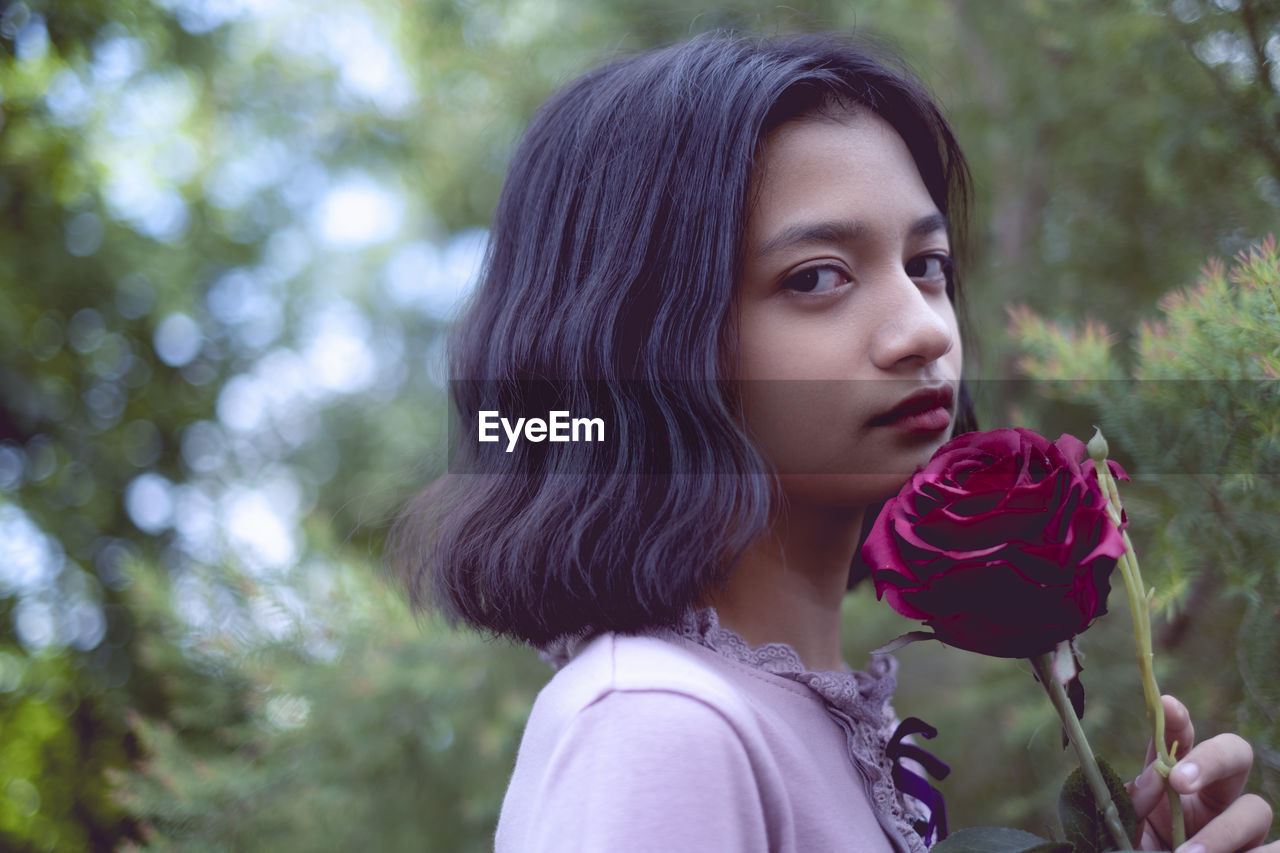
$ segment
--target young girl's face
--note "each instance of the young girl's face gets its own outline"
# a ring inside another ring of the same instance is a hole
[[[889,496],[951,436],[962,359],[957,320],[946,291],[951,260],[945,219],[934,203],[903,140],[885,120],[867,110],[798,119],[778,128],[767,137],[752,185],[754,204],[748,220],[738,314],[740,357],[738,369],[747,424],[765,455],[778,467],[784,491],[793,502],[855,507]]]

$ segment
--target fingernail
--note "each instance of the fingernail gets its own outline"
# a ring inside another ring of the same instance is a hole
[[[1151,771],[1148,769],[1141,773],[1135,779],[1133,784],[1135,789],[1138,790],[1142,789],[1150,783]]]
[[[1174,853],[1206,853],[1206,849],[1204,845],[1197,842],[1181,845]]]
[[[1200,769],[1197,764],[1190,762],[1185,762],[1180,764],[1176,767],[1174,772],[1178,773],[1184,782],[1189,785],[1194,785],[1200,774]],[[1189,849],[1190,853],[1195,853]]]

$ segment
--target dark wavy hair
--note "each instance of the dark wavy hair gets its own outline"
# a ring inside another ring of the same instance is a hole
[[[719,33],[612,62],[571,82],[542,105],[517,148],[495,213],[479,288],[449,338],[450,377],[508,383],[534,379],[662,379],[664,392],[634,406],[627,382],[610,383],[608,397],[625,453],[597,465],[561,471],[546,456],[524,459],[516,474],[446,474],[405,507],[392,532],[388,557],[417,607],[434,606],[451,619],[541,646],[561,637],[607,631],[630,632],[672,622],[722,580],[731,564],[768,525],[779,498],[777,485],[744,428],[730,378],[738,351],[733,315],[754,162],[769,131],[794,118],[840,106],[860,105],[882,116],[904,139],[933,200],[951,223],[953,246],[962,246],[969,194],[968,168],[949,126],[925,89],[896,57],[867,43],[830,35],[754,38]],[[451,386],[456,429],[475,423],[483,402],[474,385],[463,382]],[[973,428],[972,404],[962,384],[956,431]],[[545,453],[545,445],[523,445],[513,455]],[[959,311],[959,277],[947,291]],[[665,455],[664,473],[655,473],[653,453]]]

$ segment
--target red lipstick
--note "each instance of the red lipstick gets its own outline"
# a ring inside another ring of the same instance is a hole
[[[888,410],[872,418],[869,423],[872,427],[887,426],[908,431],[929,432],[937,432],[945,430],[951,423],[951,411],[954,398],[954,391],[950,385],[942,385],[913,393]]]

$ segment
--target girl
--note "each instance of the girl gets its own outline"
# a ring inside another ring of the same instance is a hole
[[[833,36],[754,39],[714,35],[613,63],[567,85],[540,110],[516,153],[496,212],[481,286],[450,340],[457,446],[451,471],[402,516],[393,553],[414,597],[472,625],[535,645],[560,668],[533,707],[497,829],[498,850],[922,851],[943,830],[940,803],[923,780],[893,759],[903,751],[889,699],[895,683],[893,659],[875,656],[866,672],[853,672],[840,660],[840,598],[860,574],[857,549],[874,512],[949,436],[975,427],[961,372],[960,276],[951,250],[965,227],[968,170],[947,123],[920,85],[897,62]],[[1251,850],[1266,837],[1272,814],[1261,798],[1240,795],[1252,758],[1244,740],[1225,734],[1187,751],[1172,778],[1185,800],[1193,851]],[[554,445],[543,428],[520,430],[518,418],[556,410],[602,421],[603,442]],[[1167,849],[1168,818],[1150,768],[1133,788],[1147,849]],[[1189,746],[1194,736],[1184,707],[1166,698],[1170,739]],[[498,442],[484,441],[483,418],[509,418]]]

